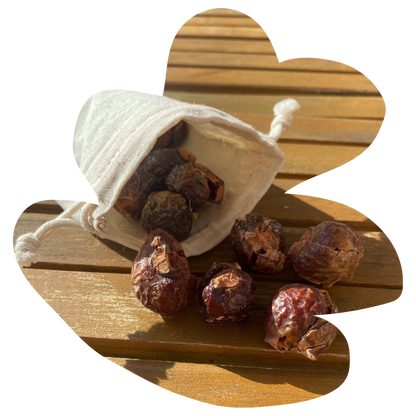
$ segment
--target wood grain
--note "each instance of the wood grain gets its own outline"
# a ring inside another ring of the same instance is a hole
[[[267,54],[276,56],[273,46],[269,40],[253,40],[219,39],[193,38],[191,39],[187,38],[175,37],[171,45],[170,56],[174,52],[212,52],[233,53],[256,54]]]
[[[39,253],[39,264],[35,267],[44,267],[48,268],[99,271],[116,271],[128,274],[137,252],[107,240],[102,240],[77,229],[63,228],[57,230],[45,239]],[[393,246],[384,234],[379,231],[359,231],[365,248],[365,256],[350,280],[340,281],[335,285],[352,287],[356,285],[368,287],[374,287],[398,289],[402,289],[402,274],[399,260]],[[189,258],[191,269],[198,276],[204,275],[214,262],[236,262],[228,238],[214,248],[202,255]],[[21,234],[34,231],[47,220],[53,218],[53,215],[24,213],[16,226],[14,240]],[[258,279],[266,281],[296,282],[299,278],[288,263],[282,272],[271,276],[266,276],[250,271]],[[299,240],[302,234],[306,231],[306,227],[291,227],[285,226],[284,230],[286,238],[286,251],[295,242]],[[268,214],[259,207],[258,212]]]
[[[256,301],[254,313],[246,322],[233,325],[213,325],[204,321],[194,302],[177,314],[170,316],[161,316],[143,307],[134,296],[129,274],[65,271],[34,269],[24,269],[24,273],[30,284],[69,326],[92,348],[126,369],[164,388],[191,398],[209,403],[237,407],[274,405],[308,400],[330,392],[344,381],[348,373],[349,361],[349,349],[345,338],[340,332],[330,348],[322,354],[317,362],[313,362],[298,354],[292,353],[279,354],[265,343],[262,323],[265,308],[274,293],[285,282],[256,281]],[[371,306],[375,303],[392,301],[399,296],[400,291],[388,289],[332,287],[329,294],[342,311]],[[192,382],[197,377],[199,381],[212,380],[216,385]],[[228,402],[228,396],[222,393],[225,388],[229,389],[233,402]],[[248,389],[252,393],[249,398],[245,393]]]
[[[243,13],[232,9],[220,8],[216,8],[218,9],[212,9],[200,12],[197,16],[228,16],[241,17],[245,17],[247,16]]]
[[[175,66],[168,66],[166,74],[165,88],[181,86],[186,85],[192,87],[198,86],[205,87],[212,87],[243,88],[247,90],[251,88],[259,88],[271,90],[283,90],[290,91],[322,93],[367,94],[379,95],[378,90],[370,80],[362,74],[354,73],[350,74],[336,73],[300,72],[296,72],[281,70],[282,71],[242,69],[205,68],[197,67]]]
[[[291,126],[280,138],[279,145],[286,156],[286,162],[268,191],[253,211],[277,219],[284,227],[287,249],[302,236],[307,227],[329,219],[344,222],[358,230],[365,247],[364,258],[350,279],[341,281],[328,290],[341,312],[354,311],[395,301],[402,292],[402,271],[396,251],[387,237],[369,218],[347,206],[323,199],[284,193],[304,180],[335,168],[362,154],[375,139],[385,116],[384,100],[370,80],[347,64],[322,59],[300,58],[279,63],[272,44],[259,24],[243,13],[228,9],[214,9],[202,12],[185,23],[173,41],[168,63],[164,95],[181,101],[206,105],[223,110],[267,134],[272,120],[274,104],[286,98],[295,98],[301,106]],[[264,342],[263,318],[266,306],[276,291],[287,283],[302,282],[288,262],[281,273],[269,276],[249,271],[256,280],[256,297],[253,315],[243,323],[231,325],[213,325],[204,321],[194,299],[185,309],[172,316],[161,316],[143,307],[135,297],[131,285],[130,268],[136,252],[113,242],[97,238],[82,230],[61,228],[47,237],[39,251],[39,263],[22,271],[28,282],[61,318],[90,347],[114,363],[162,388],[193,399],[216,405],[234,407],[255,407],[295,403],[320,397],[338,388],[347,377],[350,360],[348,341],[340,331],[329,349],[315,363],[296,353],[279,353]],[[40,201],[27,208],[16,224],[14,238],[34,230],[63,211],[54,201]],[[215,261],[236,261],[229,242],[226,238],[206,254],[189,258],[191,269],[199,280]]]
[[[174,90],[165,86],[164,95],[180,101],[210,106],[226,112],[230,114],[273,115],[273,108],[275,104],[287,98],[294,98],[300,103],[300,109],[294,114],[295,118],[302,117],[325,118],[374,119],[383,120],[385,113],[385,106],[384,101],[381,97],[355,96],[305,95],[295,92],[285,93],[250,94],[239,92],[230,93],[224,92],[225,93],[202,91],[184,91]]]
[[[173,43],[168,61],[168,66],[189,66],[208,67],[231,68],[264,69],[306,71],[335,72],[360,73],[350,66],[333,61],[318,59],[305,58],[293,59],[279,63],[272,47],[273,54],[265,54],[253,47],[252,42],[243,42],[233,48],[229,45],[217,44],[212,40],[201,42],[200,51],[196,47],[195,42],[190,43],[195,47],[195,51],[190,49],[185,42],[180,43],[178,40],[187,40],[178,38]],[[242,48],[245,53],[238,53]],[[229,52],[234,49],[238,52]],[[245,52],[247,50],[251,52]]]
[[[295,372],[287,369],[272,370],[267,368],[259,368],[220,366],[204,364],[173,363],[158,361],[123,359],[113,357],[105,359],[109,364],[136,377],[148,384],[168,393],[189,401],[193,403],[229,410],[258,410],[297,406],[326,398],[338,392],[347,384],[350,374],[346,371],[342,373],[330,371]]]
[[[255,27],[257,28],[261,26],[250,17],[242,16],[236,16],[238,17],[230,16],[217,16],[197,15],[188,20],[183,26],[200,26],[198,27],[206,26],[231,27]]]
[[[233,27],[211,26],[197,26],[183,25],[179,30],[175,36],[182,37],[223,38],[250,39],[268,39],[268,37],[264,31],[261,27]]]

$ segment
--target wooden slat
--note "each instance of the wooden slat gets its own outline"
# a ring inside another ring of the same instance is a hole
[[[128,341],[81,337],[93,350],[106,357],[113,357],[171,361],[203,364],[253,367],[258,368],[268,368],[276,370],[305,371],[348,372],[349,357],[344,354],[328,353],[319,357],[319,362],[309,362],[309,360],[294,353],[280,354],[272,349],[251,351],[255,353],[244,357],[240,355],[239,347],[232,347],[196,344],[192,345],[185,342],[181,343],[159,343],[139,341],[130,338]],[[335,347],[332,343],[333,352]]]
[[[206,26],[231,27],[254,27],[259,28],[260,26],[258,23],[249,17],[243,16],[236,16],[238,17],[230,16],[217,16],[197,15],[188,20],[183,26]]]
[[[35,199],[33,202],[34,204],[51,205],[58,205],[56,201],[55,203],[55,198],[52,196],[45,196],[47,197],[39,198]]]
[[[235,10],[222,8],[217,8],[219,9],[212,9],[204,11],[198,14],[197,16],[232,16],[241,17],[245,17],[247,16],[243,13]]]
[[[348,342],[344,344],[338,341],[347,340],[346,334],[341,332],[321,361],[311,363],[291,354],[279,354],[270,349],[256,348],[256,344],[263,343],[260,337],[260,329],[256,324],[254,332],[248,325],[226,327],[210,326],[204,322],[198,324],[200,316],[190,310],[173,317],[164,319],[157,314],[150,313],[138,305],[132,294],[129,279],[123,279],[121,275],[80,273],[37,270],[26,270],[25,280],[47,308],[64,323],[66,328],[93,352],[104,353],[107,347],[110,352],[119,352],[126,351],[130,356],[147,351],[151,355],[160,355],[158,362],[171,362],[170,367],[188,363],[188,369],[201,367],[189,364],[189,359],[194,357],[192,349],[186,341],[186,336],[192,336],[197,355],[202,360],[213,361],[197,364],[226,366],[222,360],[234,357],[229,367],[241,366],[240,358],[252,356],[253,362],[245,358],[248,363],[245,368],[250,367],[258,371],[264,359],[266,364],[263,368],[279,370],[268,374],[277,374],[283,371],[291,371],[286,375],[290,379],[303,373],[307,377],[313,365],[318,363],[320,372],[329,367],[334,372],[334,366],[342,370],[346,368],[348,352]],[[348,296],[359,301],[368,297],[365,289]],[[176,380],[178,387],[182,385],[180,375],[169,373],[164,379]],[[246,341],[245,347],[237,354],[233,345],[237,346],[240,339]],[[170,350],[173,358],[184,355],[181,361],[168,360]],[[341,300],[333,290],[331,295],[339,304]],[[261,318],[261,308],[256,311],[256,319]],[[303,384],[303,389],[309,391],[309,384]],[[220,340],[217,348],[213,339]],[[219,347],[229,341],[229,346]],[[220,332],[215,338],[212,332]],[[158,358],[142,358],[154,361]],[[252,388],[260,388],[255,382]],[[347,350],[342,354],[343,344]],[[189,332],[188,325],[195,329]],[[84,332],[88,337],[81,339]],[[237,374],[244,375],[236,368]],[[27,273],[34,274],[29,279]],[[205,347],[206,353],[200,354]],[[275,367],[267,367],[270,363]],[[269,383],[271,387],[277,383]],[[206,338],[209,342],[205,345]]]
[[[176,36],[197,36],[208,37],[231,38],[259,38],[268,39],[267,35],[257,22],[242,13],[226,9],[215,9],[217,10],[208,11],[198,14],[187,21],[181,28]]]
[[[300,172],[305,175],[319,177],[325,176],[352,164],[359,160],[371,150],[371,147],[355,146],[347,146],[341,145],[335,146],[323,144],[308,144],[283,142],[278,145],[287,158],[279,173],[284,174],[299,174]]]
[[[301,140],[339,144],[346,143],[361,145],[368,145],[372,143],[376,137],[382,125],[382,120],[350,119],[338,119],[316,118],[296,117],[295,113],[295,117],[290,128],[284,131],[279,140],[281,142],[287,140]],[[252,126],[258,131],[268,135],[274,115],[264,115],[236,114],[233,116]]]
[[[58,215],[63,212],[63,209],[53,200],[46,200],[44,201],[40,201],[31,205],[25,209],[24,213],[36,213],[51,214]]]
[[[225,39],[194,39],[182,38],[176,37],[172,44],[169,57],[169,63],[178,65],[180,64],[185,65],[195,59],[193,53],[201,54],[202,53],[225,54],[248,55],[264,55],[277,60],[276,54],[272,44],[269,40],[241,40],[235,39],[231,40]],[[329,60],[313,58],[297,58],[286,61],[280,62],[278,66],[279,69],[284,69],[333,72],[358,72],[357,70],[348,65]],[[185,52],[190,55],[185,56]],[[267,63],[272,61],[263,61]]]
[[[345,205],[325,199],[303,196],[285,194],[285,192],[304,181],[301,179],[285,178],[278,175],[270,188],[256,206],[253,210],[266,216],[278,219],[285,226],[289,226],[294,227],[315,225],[326,220],[333,220],[346,223],[358,230],[373,231],[379,231],[378,227],[369,219],[359,212]],[[39,214],[32,216],[25,215],[21,217],[15,231],[15,234],[33,231],[44,222],[55,217],[52,215],[42,215],[45,214],[58,214],[62,212],[62,208],[54,201],[42,201],[29,207],[25,212]],[[49,207],[45,210],[45,206]],[[21,226],[25,223],[24,227]]]
[[[139,376],[161,387],[184,396],[210,404],[231,407],[254,407],[279,405],[300,402],[320,397],[334,390],[342,384],[346,377],[345,373],[317,372],[303,372],[284,370],[278,371],[267,369],[257,369],[241,367],[217,366],[198,364],[110,358],[111,361]]]
[[[268,54],[276,56],[273,46],[269,40],[241,40],[235,39],[231,40],[227,39],[185,38],[175,37],[171,47],[170,53],[179,51],[186,52],[210,52],[233,53],[256,54]]]
[[[301,92],[309,91],[316,93],[339,93],[362,94],[379,94],[378,90],[368,78],[361,74],[326,73],[260,70],[248,70],[213,68],[177,67],[167,67],[165,86],[167,87],[185,85],[195,87],[228,87],[249,89],[250,88],[264,88],[276,90],[289,90]]]
[[[39,262],[44,263],[54,263],[55,267],[59,267],[73,265],[78,265],[92,267],[119,268],[130,269],[135,255],[135,251],[127,249],[125,250],[117,244],[114,244],[114,250],[120,250],[120,253],[112,250],[113,246],[108,242],[108,246],[88,233],[74,228],[58,228],[44,240],[42,246],[39,250]],[[13,245],[19,236],[29,232],[35,232],[41,225],[50,220],[56,218],[56,214],[24,213],[17,222],[14,234]]]
[[[38,252],[40,267],[105,271],[118,271],[128,273],[137,252],[106,240],[101,240],[81,230],[68,228],[60,228],[46,238]],[[402,285],[402,274],[399,260],[393,246],[384,234],[379,231],[359,231],[365,248],[365,255],[351,280],[338,282],[338,286],[352,286],[357,285],[369,287],[378,287],[400,289]],[[236,262],[228,238],[221,243],[202,255],[188,258],[193,273],[199,276],[204,275],[214,262]],[[303,218],[305,222],[314,223],[323,220],[340,219],[329,216],[312,206],[306,219],[305,212],[302,208],[306,205],[303,201],[304,197],[289,196],[284,202],[277,203],[299,223]],[[55,217],[49,214],[27,214],[22,215],[15,229],[14,241],[21,234],[34,231],[47,220]],[[263,276],[247,269],[252,274],[265,281],[276,280],[284,282],[294,282],[300,280],[289,263],[285,265],[283,272],[270,276]],[[291,227],[285,226],[286,252],[294,242],[298,241],[307,228],[303,227]],[[265,206],[260,202],[254,211],[281,221],[279,217],[271,214],[276,213],[272,205]],[[272,190],[275,194],[276,202],[283,190],[277,188]],[[365,218],[356,212],[357,221]],[[319,199],[315,199],[316,205],[321,206],[325,204],[319,205]],[[273,202],[273,197],[269,200]]]
[[[246,324],[229,327],[213,326],[200,321],[200,317],[195,311],[190,309],[171,319],[164,319],[158,315],[144,311],[142,307],[132,310],[134,299],[124,279],[120,281],[120,276],[115,276],[113,281],[109,275],[91,276],[58,275],[54,273],[53,279],[44,272],[38,270],[38,276],[30,280],[52,307],[58,306],[57,313],[78,333],[91,332],[95,339],[104,334],[105,338],[101,338],[101,345],[109,344],[108,351],[116,340],[108,337],[115,333],[117,338],[125,340],[123,347],[118,349],[118,353],[130,353],[129,344],[146,346],[142,351],[133,349],[135,353],[146,351],[166,357],[170,354],[182,358],[182,363],[147,361],[145,370],[141,361],[113,359],[117,364],[168,389],[210,403],[218,398],[214,392],[207,389],[204,396],[198,396],[198,390],[186,388],[188,383],[182,374],[198,371],[198,381],[211,374],[219,387],[242,377],[246,380],[244,386],[234,386],[235,397],[234,402],[239,405],[249,405],[244,400],[246,388],[263,394],[258,398],[257,405],[266,405],[271,396],[262,397],[265,391],[261,385],[267,380],[269,391],[278,394],[278,400],[292,400],[281,396],[288,394],[295,401],[308,399],[303,395],[292,397],[294,388],[279,384],[279,377],[284,376],[285,382],[304,390],[320,394],[324,394],[335,387],[335,381],[325,387],[315,381],[321,379],[342,381],[346,377],[348,370],[335,362],[345,355],[345,340],[340,333],[330,349],[332,353],[313,363],[292,354],[279,354],[269,349],[253,348],[244,341],[241,351],[232,347],[220,348],[221,354],[215,344],[204,344],[200,337],[208,334],[211,340],[214,332],[218,332],[216,338],[224,342],[230,334],[232,340],[246,341],[241,336],[250,334],[250,342],[254,342],[251,336],[260,335],[258,325],[255,332]],[[185,362],[194,357],[189,352],[190,341],[185,338],[190,334],[200,361],[204,359],[203,349],[207,363],[201,366]],[[256,364],[271,365],[277,370],[271,370],[264,367],[256,368],[247,368]],[[270,353],[270,360],[264,360],[265,353]],[[88,343],[92,337],[82,337]],[[184,329],[190,324],[194,330]],[[224,367],[224,360],[232,363]],[[158,379],[150,379],[150,373]],[[117,348],[113,347],[112,351],[117,353]],[[219,367],[211,364],[223,365]],[[297,375],[299,381],[295,382]]]
[[[176,36],[181,37],[193,37],[216,38],[225,38],[248,39],[268,39],[267,35],[261,27],[230,27],[208,26],[182,26],[177,33]]]
[[[266,307],[277,290],[287,282],[256,281],[256,295],[254,309],[250,318],[237,324],[225,325],[216,325],[205,321],[197,307],[196,297],[184,309],[173,315],[162,316],[147,309],[135,298],[132,288],[130,274],[24,269],[24,273],[29,282],[39,294],[80,337],[93,344],[100,340],[101,348],[113,347],[114,356],[129,358],[149,358],[160,350],[164,361],[170,355],[173,361],[192,362],[192,351],[200,356],[199,362],[224,364],[229,360],[235,364],[275,368],[290,367],[288,360],[299,363],[304,362],[306,368],[324,366],[330,362],[347,364],[349,359],[349,349],[345,337],[339,332],[331,347],[320,356],[318,366],[299,354],[290,352],[285,354],[279,353],[264,342],[264,316]],[[367,308],[396,300],[400,294],[400,290],[356,287],[333,286],[329,291],[331,297],[342,312]],[[147,356],[134,357],[138,352]],[[148,354],[140,348],[151,350]],[[133,350],[129,352],[130,344]]]
[[[172,316],[162,316],[146,309],[134,298],[129,275],[101,273],[71,272],[25,269],[25,275],[38,293],[87,344],[99,353],[112,359],[117,364],[171,391],[209,403],[227,405],[226,400],[230,397],[221,390],[227,385],[235,406],[260,406],[301,401],[316,397],[308,394],[323,395],[336,388],[347,377],[349,364],[349,352],[347,340],[340,331],[329,349],[320,355],[318,361],[313,362],[296,353],[278,353],[264,342],[263,320],[265,307],[273,294],[281,285],[262,282],[257,282],[257,296],[253,315],[242,323],[231,325],[213,325],[204,321],[195,304],[191,302],[185,309]],[[334,288],[330,289],[331,296],[343,312],[348,306],[364,307],[376,302],[393,300],[399,295],[398,291],[377,289],[351,288]],[[207,389],[204,380],[215,380],[215,386]],[[197,388],[188,386],[204,384],[204,394]],[[247,390],[252,398],[255,392],[253,401],[247,400]]]
[[[275,218],[286,227],[297,227],[315,225],[321,222],[328,220],[343,222],[358,230],[371,231],[379,231],[378,227],[369,219],[359,212],[345,205],[324,199],[306,196],[285,194],[285,192],[304,181],[300,179],[285,178],[278,175],[265,195],[257,204],[253,211],[258,212],[267,217]]]
[[[270,55],[239,54],[233,53],[215,53],[181,52],[177,52],[171,51],[169,55],[168,62],[168,66],[197,67],[233,68],[260,69],[282,69],[278,62],[276,56]]]
[[[256,52],[252,53],[239,53],[225,52],[221,49],[210,52],[204,51],[200,51],[195,48],[195,51],[176,51],[172,46],[168,61],[168,66],[185,66],[231,68],[260,69],[288,70],[305,71],[342,72],[359,73],[355,69],[346,65],[333,61],[318,59],[294,59],[280,63],[275,54],[260,54]],[[177,49],[180,46],[176,44]],[[211,45],[207,45],[206,48]]]
[[[276,103],[287,98],[294,98],[300,103],[300,110],[294,114],[295,118],[302,117],[337,118],[376,119],[383,120],[385,113],[385,105],[382,97],[372,96],[330,96],[326,95],[310,96],[294,92],[289,94],[287,93],[270,93],[262,95],[258,94],[226,93],[180,91],[165,87],[164,95],[170,98],[185,102],[207,105],[221,110],[233,115],[238,114],[261,115],[273,115],[273,108]]]

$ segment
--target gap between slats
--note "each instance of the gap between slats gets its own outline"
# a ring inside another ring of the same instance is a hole
[[[339,373],[331,372],[316,372],[254,368],[247,368],[228,366],[180,363],[164,361],[156,361],[108,358],[113,362],[141,377],[161,387],[190,398],[216,405],[231,407],[259,407],[296,403],[322,396],[338,388],[344,381],[347,375],[347,369]]]
[[[184,26],[211,27],[215,27],[222,28],[220,27],[241,28],[260,28],[260,25],[254,20],[247,16],[218,16],[196,15],[187,21]]]
[[[361,96],[380,96],[378,89],[362,74],[323,73],[303,71],[296,72],[284,70],[274,71],[267,69],[226,69],[211,67],[200,67],[168,66],[166,74],[165,87],[173,86],[185,88],[193,87],[232,88],[247,92],[252,89],[267,90],[271,93],[281,90],[304,92],[335,94],[347,94]]]
[[[281,217],[282,213],[273,215],[264,211],[269,209],[265,206],[261,199],[258,204],[254,209],[262,212],[274,218],[278,219],[281,224],[285,227],[299,227],[303,228],[319,224],[322,221],[331,219],[328,215],[313,219],[305,214],[304,218],[296,218],[292,220]],[[356,220],[349,220],[341,218],[332,218],[333,220],[340,221],[356,229],[357,231],[380,232],[387,231],[373,218],[369,214],[360,221]],[[63,211],[61,207],[53,201],[51,205],[39,203],[32,201],[22,207],[20,214],[43,214],[58,215]],[[302,182],[308,183],[304,176],[278,174],[278,179],[275,180],[283,179],[289,188],[293,182],[300,186]],[[291,193],[273,186],[272,191],[274,200],[279,199],[283,206],[283,210],[287,201],[281,201],[282,195],[292,199]],[[44,222],[55,217],[49,218],[45,217]],[[301,209],[304,202],[299,202]],[[298,216],[299,208],[295,207]],[[309,208],[315,212],[317,208]],[[50,199],[48,198],[40,198],[43,199]],[[39,226],[42,225],[40,221]],[[292,201],[296,203],[298,201]]]
[[[126,275],[131,273],[131,267],[121,267],[99,266],[80,264],[71,264],[55,262],[39,262],[32,265],[30,269],[43,270],[50,270],[74,272],[97,273]],[[375,289],[402,290],[402,285],[391,285],[387,287],[381,284],[373,284],[352,282],[346,281],[340,281],[336,283],[336,287],[349,287]],[[270,281],[271,276],[263,276],[259,275],[255,272],[248,270],[255,279],[260,282],[261,281],[265,282]],[[285,278],[283,275],[278,277],[273,277],[276,282],[289,284],[294,282],[294,279]],[[204,275],[204,272],[192,272],[200,280]]]
[[[247,354],[235,348],[229,351],[227,347],[218,347],[210,345],[196,347],[185,343],[178,344],[172,343],[157,346],[157,342],[152,343],[127,341],[109,340],[100,338],[80,337],[84,342],[98,353],[108,358],[135,359],[142,359],[193,364],[208,364],[220,367],[239,369],[255,368],[260,370],[287,371],[315,373],[323,372],[336,373],[345,373],[349,366],[349,356],[345,354],[332,354],[328,352],[321,355],[318,362],[310,362],[295,353],[281,354],[272,350],[268,351],[258,350],[251,354]]]
[[[312,93],[308,94],[293,91],[289,92],[273,92],[265,89],[261,94],[253,89],[250,93],[224,88],[220,91],[210,88],[199,87],[198,89],[187,88],[185,91],[171,86],[165,88],[164,95],[170,98],[185,102],[205,105],[219,109],[231,115],[244,114],[252,116],[273,116],[273,108],[276,103],[287,98],[294,98],[300,103],[300,110],[295,113],[295,120],[299,117],[362,120],[383,120],[385,115],[385,105],[382,97],[346,95],[338,96],[321,94],[317,95]]]
[[[362,74],[349,66],[336,62],[329,61],[321,59],[294,59],[280,63],[275,54],[244,53],[240,53],[225,51],[206,51],[202,52],[189,50],[184,52],[175,50],[173,45],[170,52],[168,62],[169,67],[179,66],[194,67],[212,67],[226,69],[246,69],[279,70],[290,70],[293,72],[311,72],[332,74],[332,73],[355,74]]]
[[[39,262],[34,264],[30,269],[23,269],[24,273],[31,270],[58,270],[71,272],[106,273],[124,274],[123,279],[129,278],[131,266],[138,252],[122,246],[113,242],[95,237],[84,231],[76,229],[59,229],[50,235],[44,242],[39,252]],[[338,282],[335,286],[349,288],[360,287],[364,288],[401,289],[402,285],[402,277],[400,265],[396,252],[387,238],[380,232],[359,231],[364,244],[366,253],[358,268],[351,279]],[[227,237],[224,241],[202,255],[189,258],[189,263],[193,274],[199,277],[204,275],[214,262],[220,261],[234,263],[235,257]],[[15,231],[14,240],[20,235],[27,232],[33,232],[53,215],[31,214],[27,213],[22,215],[21,219],[18,223]],[[247,269],[260,283],[268,285],[272,282],[291,283],[299,280],[299,276],[295,273],[288,262],[282,272],[271,276],[267,276]],[[305,232],[306,227],[284,227],[287,250]],[[265,207],[260,206],[254,211],[264,213]]]

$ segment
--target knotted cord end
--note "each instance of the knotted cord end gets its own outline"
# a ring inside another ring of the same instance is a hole
[[[56,218],[45,223],[34,233],[28,233],[21,236],[17,239],[15,246],[15,255],[20,267],[29,267],[38,261],[37,251],[42,246],[42,240],[56,229],[62,227],[72,227],[84,229],[93,233],[101,235],[110,229],[110,225],[108,219],[104,216],[94,219],[91,214],[96,207],[94,204],[86,204],[78,201]],[[74,219],[69,217],[82,207],[81,216],[81,223]]]
[[[38,257],[37,252],[40,247],[42,243],[33,233],[29,233],[21,236],[17,239],[15,247],[15,255],[17,260],[20,267],[30,267],[32,263],[36,263]]]
[[[283,132],[290,127],[293,121],[293,112],[294,112],[300,109],[300,105],[296,100],[292,99],[287,99],[278,103],[274,106],[273,111],[275,116],[271,124],[271,128],[268,136],[276,142]]]

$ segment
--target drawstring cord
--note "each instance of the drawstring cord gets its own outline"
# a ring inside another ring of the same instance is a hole
[[[293,121],[293,112],[294,112],[300,109],[300,105],[296,100],[292,99],[286,99],[276,104],[273,109],[274,115],[275,116],[271,124],[270,132],[268,138],[273,140],[275,142],[278,140],[282,133],[290,127]]]
[[[45,223],[34,233],[28,233],[21,236],[17,239],[15,246],[15,255],[20,267],[28,267],[32,264],[37,262],[38,258],[37,252],[41,246],[44,239],[58,228],[69,227],[83,229],[94,234],[102,235],[109,230],[109,221],[104,217],[94,218],[92,214],[97,205],[90,203],[80,202],[76,202],[67,209],[56,218]],[[77,210],[81,209],[81,221],[70,218]]]
[[[108,232],[110,227],[109,222],[107,218],[103,216],[96,218],[92,215],[93,211],[97,208],[97,205],[90,203],[86,203],[83,207],[81,211],[81,224],[84,229],[89,232],[93,234],[97,234],[102,236],[102,233]]]

